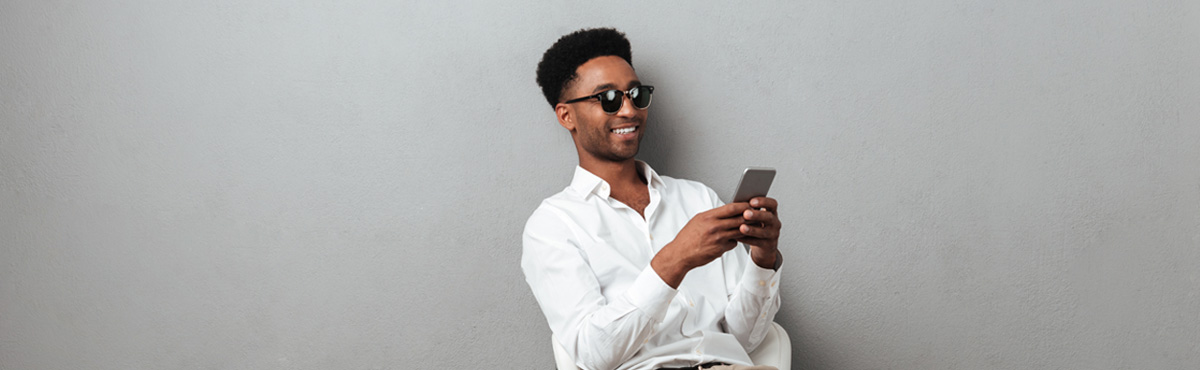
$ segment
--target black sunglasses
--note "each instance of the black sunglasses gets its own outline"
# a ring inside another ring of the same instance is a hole
[[[573,103],[595,98],[600,102],[602,110],[608,114],[614,114],[619,111],[624,101],[623,96],[628,95],[633,106],[638,109],[645,109],[650,105],[654,88],[653,86],[638,86],[626,91],[622,91],[613,89],[600,92],[596,94],[565,101],[564,104]]]

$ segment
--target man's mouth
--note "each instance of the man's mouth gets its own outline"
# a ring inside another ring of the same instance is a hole
[[[628,127],[609,130],[612,132],[619,135],[628,134],[632,133],[636,131],[638,126],[632,126]]]

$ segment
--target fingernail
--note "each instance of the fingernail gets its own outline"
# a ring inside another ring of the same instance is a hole
[[[746,218],[750,218],[754,215],[752,211],[748,210],[744,212],[744,217]]]

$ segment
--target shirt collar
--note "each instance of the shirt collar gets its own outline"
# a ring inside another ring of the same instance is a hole
[[[577,165],[575,171],[573,179],[570,186],[577,194],[585,198],[590,194],[594,194],[605,199],[610,196],[611,189],[606,181],[583,168]],[[656,172],[646,163],[639,160],[635,160],[641,171],[647,177],[649,189],[657,189],[663,185],[662,180]]]

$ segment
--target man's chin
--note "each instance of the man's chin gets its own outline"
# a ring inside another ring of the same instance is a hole
[[[619,150],[615,150],[605,153],[597,153],[596,157],[612,162],[624,162],[636,158],[639,149],[636,145],[631,149]]]
[[[639,148],[635,146],[632,150],[614,153],[614,157],[619,159],[621,161],[631,160],[635,158],[639,151]]]

